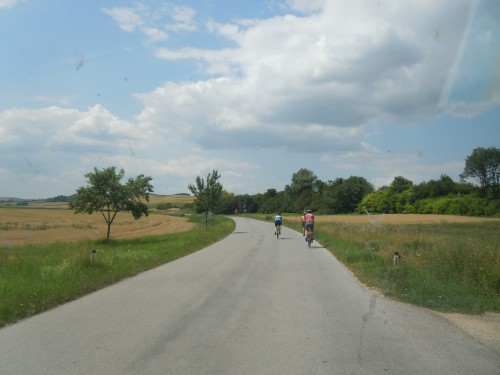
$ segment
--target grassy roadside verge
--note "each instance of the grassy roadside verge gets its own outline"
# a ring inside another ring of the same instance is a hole
[[[494,242],[499,242],[492,237],[499,227],[491,224],[465,224],[390,226],[382,228],[343,228],[337,224],[318,235],[318,240],[354,272],[362,282],[379,290],[385,295],[399,300],[438,311],[469,313],[500,312],[500,256],[498,247],[491,247]],[[394,251],[398,251],[403,255],[400,265],[394,265],[393,260]],[[483,234],[483,238],[472,241],[470,235]]]
[[[195,215],[190,219],[200,224],[194,229],[187,232],[122,240],[112,240],[108,243],[99,241],[89,241],[65,242],[42,245],[31,245],[0,248],[0,327],[52,308],[60,304],[77,298],[131,276],[192,253],[220,240],[232,232],[235,226],[234,222],[227,218],[217,216],[206,231],[203,218]],[[96,250],[95,260],[91,261],[91,251]]]
[[[450,223],[388,225],[356,224],[351,223],[345,222],[330,222],[317,225],[315,238],[349,268],[362,283],[379,290],[385,295],[401,301],[443,312],[454,312],[478,314],[485,312],[500,312],[500,222]],[[285,225],[298,231],[302,230],[298,223],[298,217],[291,216],[287,221],[285,215]],[[395,251],[400,251],[402,258],[400,265],[394,265],[393,256]],[[261,215],[255,218],[270,221],[267,217]]]

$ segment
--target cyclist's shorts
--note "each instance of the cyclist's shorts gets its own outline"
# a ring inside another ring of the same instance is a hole
[[[314,222],[306,222],[305,225],[305,226],[306,231],[309,227],[310,230],[314,230]]]
[[[280,225],[282,225],[282,222],[280,221],[275,221],[275,226]]]

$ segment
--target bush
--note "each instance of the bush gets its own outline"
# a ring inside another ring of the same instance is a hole
[[[415,200],[411,189],[406,190],[401,193],[397,193],[390,189],[381,189],[377,191],[367,194],[359,204],[356,211],[363,214],[367,210],[372,213],[402,213],[451,215],[474,216],[491,216],[500,215],[500,200],[493,200],[471,194],[457,195],[453,194],[446,196],[433,197]]]
[[[161,211],[161,210],[166,211],[174,207],[172,203],[160,203],[157,205],[157,209]]]
[[[460,197],[453,196],[434,198],[429,198],[414,202],[414,212],[421,214],[443,214],[469,216],[492,216],[498,213],[499,210],[497,202],[469,195]]]

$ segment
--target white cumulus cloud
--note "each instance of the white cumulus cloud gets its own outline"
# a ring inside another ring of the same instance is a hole
[[[11,8],[15,6],[25,0],[0,0],[0,10],[1,8],[5,8],[7,9]]]
[[[235,143],[244,148],[275,147],[300,148],[300,144],[314,142],[317,152],[357,144],[361,141],[361,127],[369,123],[411,123],[432,118],[442,111],[438,104],[448,78],[448,71],[458,53],[470,11],[469,0],[435,2],[428,0],[409,2],[390,1],[367,3],[361,0],[344,1],[297,1],[289,1],[290,6],[303,13],[298,15],[289,14],[261,20],[240,20],[232,24],[219,24],[212,20],[206,25],[209,31],[234,43],[234,47],[217,50],[188,47],[180,49],[158,48],[154,55],[165,60],[192,59],[202,63],[207,73],[219,77],[200,82],[168,83],[151,93],[138,95],[146,110],[139,116],[167,131],[171,123],[182,124],[183,129],[192,131],[192,137],[204,148],[231,148]],[[436,38],[436,27],[441,30],[442,37]]]

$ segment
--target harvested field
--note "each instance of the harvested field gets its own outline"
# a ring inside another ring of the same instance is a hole
[[[150,194],[149,204],[167,203],[171,203],[175,205],[178,204],[182,205],[183,204],[189,203],[193,203],[195,199],[195,197],[194,196],[184,195],[170,195],[166,196],[160,195],[156,195],[152,194],[151,196]]]
[[[91,215],[85,214],[75,214],[72,210],[64,209],[59,205],[58,209],[30,208],[16,208],[0,207],[0,246],[23,245],[21,244],[73,241],[83,239],[105,239],[107,227],[103,218],[99,212]],[[192,228],[193,224],[188,222],[186,218],[157,214],[151,214],[138,220],[134,220],[130,213],[119,213],[111,228],[111,239],[140,237],[144,236],[186,231]],[[389,215],[343,215],[317,216],[316,220],[317,224],[335,222],[384,225],[385,224],[417,224],[446,223],[459,223],[485,221],[499,221],[500,219],[469,217],[445,215],[408,215],[393,214]],[[183,196],[156,196],[154,201],[163,202],[169,201],[188,202],[192,201],[193,197]],[[284,216],[285,221],[299,220],[297,216],[291,217]]]
[[[87,214],[75,214],[74,211],[61,209],[0,208],[0,246],[7,246],[29,244],[73,241],[83,239],[106,239],[107,226],[101,213]],[[130,213],[124,212],[118,214],[111,228],[110,239],[143,237],[144,236],[186,231],[193,228],[194,224],[188,222],[187,218],[156,214],[152,214],[135,221]]]

